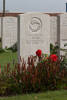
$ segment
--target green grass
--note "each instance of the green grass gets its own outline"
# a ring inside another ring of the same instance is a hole
[[[5,65],[8,63],[10,63],[11,67],[13,67],[13,59],[16,64],[17,60],[17,52],[13,52],[10,50],[9,50],[5,52],[0,52],[0,62],[2,69],[4,66]]]
[[[2,47],[1,41],[0,44],[0,63],[2,70],[3,68],[6,64],[10,63],[11,67],[13,67],[13,62],[15,62],[16,64],[17,60],[17,52],[12,52],[12,50],[3,51],[1,45]]]
[[[67,100],[67,91],[65,90],[61,90],[63,91],[54,91],[48,92],[50,91],[47,92],[35,94],[29,94],[16,96],[8,97],[0,97],[0,100]]]

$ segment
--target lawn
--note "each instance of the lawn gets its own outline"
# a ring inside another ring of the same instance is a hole
[[[4,66],[5,65],[9,63],[10,63],[11,67],[13,67],[13,63],[16,63],[17,61],[17,52],[12,52],[12,50],[8,50],[4,51],[1,52],[2,47],[1,49],[1,47],[2,45],[0,41],[0,64],[2,69]]]
[[[10,50],[9,50],[5,52],[0,52],[0,62],[2,69],[4,66],[5,65],[8,63],[10,63],[12,68],[14,62],[15,64],[17,61],[17,52],[13,52]]]
[[[0,100],[67,100],[67,91],[65,90],[61,90],[63,91],[54,91],[48,92],[50,91],[47,92],[35,94],[28,94],[16,96],[8,97],[0,97]]]

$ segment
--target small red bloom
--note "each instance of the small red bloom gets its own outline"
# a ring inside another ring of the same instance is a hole
[[[55,54],[51,54],[53,55],[50,55],[50,59],[54,62],[55,62],[59,59],[58,58]]]
[[[39,48],[36,52],[36,55],[39,57],[41,57],[42,52]]]

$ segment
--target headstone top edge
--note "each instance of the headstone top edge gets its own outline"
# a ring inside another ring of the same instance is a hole
[[[29,15],[45,15],[50,17],[50,15],[45,13],[39,12],[27,12],[23,14],[19,14],[18,16],[22,16]]]
[[[18,17],[10,16],[7,16],[3,17],[0,18],[16,18]]]
[[[64,13],[57,16],[62,16],[67,15],[67,13]]]

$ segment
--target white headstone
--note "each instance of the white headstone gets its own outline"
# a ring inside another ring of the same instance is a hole
[[[50,16],[46,14],[40,13],[27,13],[19,15],[18,20],[19,24],[18,27],[19,25],[18,34],[18,56],[25,59],[26,61],[28,57],[28,56],[33,55],[35,55],[35,52],[39,49],[41,49],[44,54],[49,54],[50,52]]]
[[[14,45],[17,41],[17,18],[15,17],[3,17],[3,27],[2,40],[2,48],[7,48],[5,47],[9,48]]]
[[[67,49],[67,45],[66,47],[64,46],[67,42],[67,13],[63,13],[65,14],[60,15],[60,48],[65,49]],[[65,53],[61,51],[60,54],[63,55]]]
[[[1,16],[0,18],[0,39],[1,37]]]
[[[50,19],[51,19],[50,22],[50,37],[51,43],[55,45],[55,44],[57,41],[57,16],[51,16]]]

